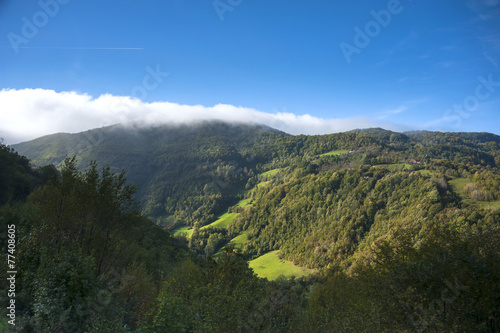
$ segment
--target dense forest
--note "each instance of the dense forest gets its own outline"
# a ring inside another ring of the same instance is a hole
[[[114,126],[76,134],[57,134],[10,147],[0,144],[0,217],[3,253],[8,253],[8,228],[15,225],[16,301],[15,327],[4,314],[0,327],[25,332],[500,332],[500,137],[489,133],[391,132],[379,128],[319,136],[293,136],[262,126],[211,122],[190,126],[127,127]],[[280,259],[313,272],[300,277],[259,278],[251,262],[276,250]],[[9,286],[2,284],[2,295],[8,295]],[[2,280],[8,279],[7,268],[2,271]]]

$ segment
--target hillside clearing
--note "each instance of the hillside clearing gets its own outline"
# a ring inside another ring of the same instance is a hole
[[[347,150],[336,150],[334,151],[329,152],[322,154],[318,155],[320,156],[337,156],[349,153],[349,151]]]
[[[243,245],[247,242],[248,238],[248,237],[247,233],[243,232],[243,233],[237,236],[231,240],[228,244],[232,245],[237,249],[241,249]],[[227,245],[223,247],[217,252],[217,253],[212,256],[213,258],[218,259],[224,252]]]
[[[256,185],[256,187],[257,189],[267,185],[270,184],[270,181],[264,181],[266,182],[262,182]]]
[[[244,232],[242,233],[231,240],[229,244],[231,244],[235,245],[236,248],[243,246],[248,240],[248,234]]]
[[[275,175],[280,172],[280,171],[284,169],[282,168],[276,168],[278,169],[273,169],[268,171],[261,174],[261,177],[268,178],[266,177],[271,177]]]
[[[175,229],[171,231],[171,233],[174,237],[180,235],[184,234],[187,236],[185,237],[190,237],[192,233],[192,227],[187,226],[183,226]]]
[[[500,209],[500,200],[498,201],[494,201],[490,202],[484,201],[474,202],[474,204],[476,204],[482,208],[491,209]]]
[[[248,207],[249,207],[253,205],[253,204],[249,202],[253,199],[247,198],[249,199],[244,199],[238,202],[237,207],[243,207],[241,208]]]
[[[227,228],[227,226],[235,220],[239,213],[226,213],[221,215],[217,220],[210,224],[202,227],[201,230],[208,227],[219,228]],[[188,238],[192,235],[192,227],[188,226],[182,226],[184,227],[179,227],[169,232],[174,236],[174,237],[183,234]],[[251,199],[244,199],[239,201],[236,205],[236,207],[242,207],[240,208],[249,207],[253,205],[250,203]]]
[[[249,267],[252,268],[256,275],[262,278],[266,278],[269,280],[275,280],[282,276],[286,278],[307,276],[315,272],[314,270],[305,268],[298,267],[289,261],[283,260],[279,258],[279,250],[273,251],[263,255],[249,262]]]
[[[469,183],[472,181],[467,178],[454,178],[448,182],[449,184],[452,188],[454,192],[460,195],[462,195],[463,188]]]
[[[202,229],[210,227],[217,228],[227,228],[228,225],[234,221],[239,214],[240,213],[226,213],[222,215],[214,222],[201,228]]]

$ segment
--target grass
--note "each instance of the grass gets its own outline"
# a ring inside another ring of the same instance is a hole
[[[228,225],[234,221],[239,214],[240,213],[226,213],[222,215],[214,222],[201,228],[202,229],[209,227],[218,228],[227,228]],[[170,233],[174,236],[175,236],[183,234],[186,234],[186,237],[190,237],[193,231],[191,227],[185,226],[184,227],[180,227],[175,229]]]
[[[412,165],[407,163],[400,163],[396,164],[382,164],[381,166],[385,167],[391,171],[394,172],[409,170],[411,170]],[[422,171],[424,170],[419,170]]]
[[[273,169],[268,171],[261,174],[262,177],[270,177],[275,175],[283,169],[281,168],[276,168],[278,169]]]
[[[448,183],[452,188],[454,192],[460,195],[462,194],[463,189],[467,184],[471,182],[468,178],[455,178],[451,180]]]
[[[264,181],[266,182],[262,182],[256,185],[256,188],[259,188],[267,185],[271,182],[269,181]]]
[[[416,171],[427,176],[431,176],[433,173],[429,170],[420,170]]]
[[[290,262],[279,258],[279,251],[273,251],[259,257],[249,262],[249,266],[259,277],[263,278],[267,278],[269,280],[275,280],[282,276],[287,278],[304,276],[312,274],[315,270],[304,268],[299,267]]]
[[[500,209],[500,200],[498,201],[497,201],[486,203],[486,206],[489,208],[496,209]]]
[[[414,167],[422,167],[422,165],[418,165],[406,163],[398,163],[394,164],[381,164],[376,166],[379,166],[384,167],[393,172],[410,171],[414,170],[414,171],[422,174],[428,176],[432,176],[434,173],[430,170],[421,169],[419,170],[415,170]]]
[[[235,247],[240,247],[244,245],[248,240],[248,234],[244,232],[239,235],[231,240],[230,243],[231,244],[235,245]]]
[[[248,207],[254,205],[250,203],[251,199],[249,197],[248,199],[244,199],[238,202],[237,207],[243,207],[241,208]]]
[[[284,169],[285,168],[276,168],[278,169],[273,169],[268,171],[261,174],[260,175],[259,179],[262,180],[260,183],[256,184],[257,185],[253,188],[257,188],[257,189],[267,185],[270,183],[272,178],[278,173]]]
[[[192,233],[192,228],[187,226],[183,226],[185,227],[180,227],[175,229],[172,231],[171,232],[172,235],[175,236],[182,234],[186,234],[188,238],[189,237],[190,237]]]
[[[235,248],[240,248],[246,243],[248,239],[248,235],[244,232],[239,235],[231,240],[229,243],[230,244],[234,245]],[[222,247],[217,253],[212,256],[213,258],[217,259],[224,253],[225,249],[225,247]]]
[[[222,215],[216,220],[212,223],[201,228],[202,229],[209,227],[220,228],[227,228],[227,226],[235,220],[239,213],[226,213]],[[190,237],[192,233],[192,228],[187,226],[183,226],[185,227],[180,227],[175,229],[170,233],[175,236],[182,234],[186,234],[186,237]],[[251,199],[243,199],[238,202],[237,207],[248,207],[252,205],[250,203]]]
[[[239,214],[240,213],[226,213],[222,215],[216,221],[208,225],[201,228],[202,229],[209,227],[220,228],[227,228],[228,225],[234,221]]]
[[[471,180],[467,178],[454,178],[448,182],[454,192],[463,197],[462,193],[464,188],[467,184],[471,183]],[[489,201],[474,201],[469,198],[463,198],[463,201],[470,204],[476,205],[482,208],[491,209],[500,209],[500,200],[488,202]]]
[[[346,154],[350,151],[346,150],[336,150],[334,151],[333,151],[319,155],[320,156],[337,156],[341,155]]]
[[[500,200],[498,201],[491,201],[493,202],[481,201],[474,202],[472,203],[476,204],[482,208],[491,209],[500,209]]]

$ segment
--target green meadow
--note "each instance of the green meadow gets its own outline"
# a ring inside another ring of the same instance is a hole
[[[329,152],[322,154],[318,155],[320,156],[337,156],[341,155],[346,154],[350,151],[347,150],[337,150]]]
[[[272,251],[257,258],[249,262],[249,267],[252,268],[256,275],[262,278],[266,278],[269,280],[277,280],[280,276],[284,276],[285,278],[306,276],[312,274],[315,270],[295,266],[292,262],[280,259],[279,256],[279,251]]]
[[[256,188],[260,188],[269,184],[270,184],[270,181],[263,181],[265,182],[258,183],[256,186]]]
[[[240,213],[224,213],[226,214],[221,215],[216,221],[208,225],[201,228],[202,229],[209,227],[218,228],[227,228],[228,225],[234,221],[239,214]]]
[[[261,174],[261,177],[265,178],[274,176],[275,175],[281,171],[283,169],[281,168],[276,168],[278,169],[273,169],[268,171]]]
[[[248,240],[248,236],[247,233],[244,232],[242,233],[231,240],[230,243],[231,244],[235,245],[235,247],[240,247],[244,245]]]
[[[192,232],[192,227],[186,226],[182,226],[184,227],[180,227],[175,229],[170,233],[174,236],[177,236],[183,234],[187,235],[186,236],[186,237],[190,237]]]
[[[449,181],[448,182],[448,183],[452,188],[454,192],[460,195],[462,194],[463,189],[467,184],[471,182],[469,179],[465,178],[455,178]]]
[[[237,207],[243,207],[241,208],[248,207],[252,206],[251,201],[251,200],[249,197],[248,199],[244,199],[238,202]]]

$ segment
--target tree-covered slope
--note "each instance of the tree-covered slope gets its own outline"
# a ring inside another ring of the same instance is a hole
[[[20,155],[13,149],[0,142],[0,206],[10,201],[24,201],[28,195],[35,187],[44,183],[56,175],[56,169],[52,166],[48,166],[36,168],[32,167],[29,160],[24,156]]]
[[[156,127],[113,127],[72,135],[68,142],[62,134],[15,146],[43,159],[67,144],[76,142],[79,164],[67,159],[61,175],[33,191],[24,205],[0,207],[0,222],[19,226],[19,324],[26,332],[93,331],[170,332],[498,332],[500,328],[499,311],[500,206],[499,137],[488,133],[445,133],[431,132],[397,133],[375,128],[321,136],[292,136],[263,127],[207,123],[196,126]],[[246,261],[260,262],[270,257],[281,265],[291,261],[316,273],[299,279],[268,281],[257,278]],[[139,214],[131,196],[134,189],[126,184],[123,175],[111,173],[126,168],[128,178],[139,187],[140,209],[173,227],[183,226],[191,232],[187,239],[180,236],[173,238]],[[32,172],[27,160],[8,149],[7,176]],[[82,137],[102,138],[91,144],[77,144]],[[83,164],[94,159],[106,167],[100,173],[95,163]],[[57,153],[57,159],[49,160],[59,166],[63,153]],[[109,295],[104,304],[99,297],[103,292]],[[10,183],[23,185],[23,176]]]
[[[132,127],[114,126],[76,134],[56,134],[13,146],[19,153],[27,156],[38,165],[52,163],[58,166],[69,155],[76,154],[79,168],[84,169],[93,159],[102,165],[109,165],[114,172],[126,170],[130,182],[138,186],[138,197],[147,215],[157,217],[170,216],[169,223],[174,224],[182,219],[183,223],[193,223],[197,220],[205,224],[223,209],[245,181],[250,168],[255,168],[257,161],[250,148],[255,141],[266,135],[283,136],[284,134],[264,126],[230,125],[216,122],[185,126]]]
[[[484,222],[492,226],[500,221],[500,211],[496,209],[481,208],[481,203],[486,207],[500,198],[500,178],[497,173],[486,171],[462,174],[472,188],[479,192],[479,188],[487,194],[474,200],[462,200],[462,196],[474,197],[464,191],[454,191],[448,183],[457,177],[447,177],[432,165],[420,170],[392,171],[384,165],[361,166],[351,170],[333,170],[306,175],[302,170],[280,176],[266,186],[256,189],[253,194],[255,201],[250,209],[244,210],[236,223],[231,228],[232,233],[245,232],[249,235],[244,251],[251,255],[260,255],[273,250],[281,250],[283,257],[303,266],[318,268],[350,261],[356,252],[402,228],[409,228],[418,231],[440,219],[449,224],[473,224]]]
[[[422,164],[442,159],[471,166],[476,165],[494,167],[500,162],[499,137],[492,134],[482,133],[450,133],[428,132],[397,133],[380,129],[371,129],[319,136],[291,136],[264,126],[227,124],[219,122],[205,122],[193,125],[159,126],[155,127],[133,126],[113,126],[75,134],[56,134],[13,146],[19,153],[27,156],[38,165],[52,163],[58,166],[66,156],[76,154],[79,167],[83,169],[94,159],[101,165],[109,165],[114,172],[126,170],[130,182],[138,186],[138,198],[142,205],[143,212],[169,227],[181,225],[208,224],[241,198],[246,184],[247,190],[255,184],[257,174],[279,167],[301,168],[307,173],[315,174],[330,170],[353,169],[360,165],[387,165],[391,172],[396,165],[414,160]],[[336,158],[319,158],[323,154],[341,150],[349,152]]]

